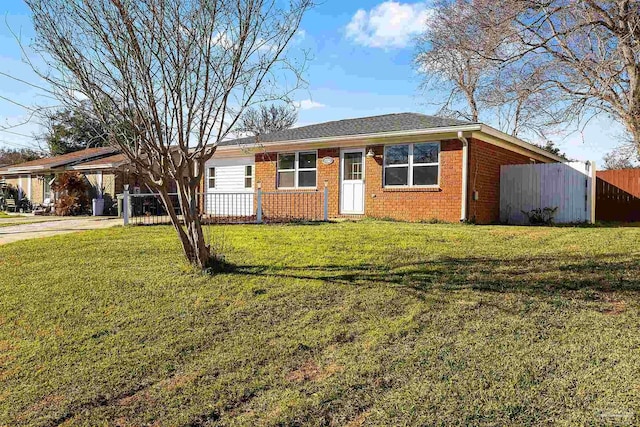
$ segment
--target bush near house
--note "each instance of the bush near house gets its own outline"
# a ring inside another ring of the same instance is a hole
[[[0,246],[0,425],[128,426],[291,425],[588,425],[637,424],[640,411],[640,333],[639,228],[561,228],[436,225],[364,221],[357,223],[283,226],[219,226],[208,229],[224,246],[231,269],[212,278],[185,267],[172,228],[164,227],[111,229]]]
[[[70,216],[81,215],[88,212],[89,208],[89,198],[88,196],[89,186],[86,179],[83,174],[73,171],[67,171],[56,178],[56,180],[52,185],[53,190],[58,193],[55,204],[55,209],[56,215],[63,216]]]

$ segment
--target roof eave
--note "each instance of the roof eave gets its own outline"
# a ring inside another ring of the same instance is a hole
[[[38,165],[36,166],[32,166],[16,168],[10,168],[0,171],[0,173],[9,174],[24,173],[37,171],[46,170],[51,168],[55,166],[43,165]]]
[[[38,165],[21,167],[10,167],[1,171],[0,173],[7,174],[27,173],[32,172],[38,171],[49,170],[70,165],[71,164],[77,164],[83,162],[91,161],[92,159],[110,154],[115,152],[118,150],[112,149],[103,153],[95,153],[79,159],[68,159],[61,161],[53,162],[42,165]]]
[[[121,166],[126,162],[116,162],[114,163],[108,163],[95,165],[83,166],[82,164],[71,166],[67,169],[76,170],[90,170],[109,169],[113,169]]]

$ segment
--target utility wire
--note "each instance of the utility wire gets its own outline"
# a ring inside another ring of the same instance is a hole
[[[41,86],[34,84],[22,79],[16,77],[4,72],[0,71],[0,76],[3,76],[14,80],[32,87],[43,91],[47,93],[52,93],[51,90],[47,90],[47,89]]]
[[[34,109],[11,99],[0,95],[0,99],[4,100],[8,102],[18,106],[24,109],[33,113],[34,113],[38,112]]]
[[[23,137],[28,138],[33,138],[33,135],[28,135],[12,131],[3,129],[4,128],[0,128],[0,132],[3,132],[9,134]]]
[[[0,144],[6,145],[15,148],[24,148],[38,151],[41,149],[38,147],[32,146],[24,144],[17,143],[15,142],[11,142],[4,140],[0,140]]]

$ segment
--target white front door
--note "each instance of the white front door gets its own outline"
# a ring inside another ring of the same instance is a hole
[[[340,212],[343,214],[364,214],[364,165],[365,149],[345,149],[341,151],[341,207]]]

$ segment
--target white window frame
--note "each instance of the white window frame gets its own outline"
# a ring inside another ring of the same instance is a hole
[[[384,149],[383,174],[383,188],[439,188],[440,184],[441,166],[440,167],[441,141],[422,141],[424,142],[404,143],[385,145]],[[436,144],[438,148],[438,162],[426,163],[420,163],[414,164],[413,154],[414,150],[414,145],[420,145],[423,144]],[[428,185],[413,185],[413,167],[422,167],[424,166],[437,166],[438,170],[437,183]],[[387,168],[393,168],[396,167],[408,167],[408,178],[407,185],[386,185],[386,172]],[[401,164],[387,165],[387,150],[389,147],[400,146],[404,145],[408,145],[408,163]]]
[[[303,151],[278,153],[276,161],[276,174],[277,188],[280,189],[317,189],[318,181],[318,150],[305,150]],[[316,176],[316,185],[312,187],[310,186],[299,187],[299,172],[303,172],[314,171]],[[302,154],[311,154],[311,153],[315,154],[316,159],[315,168],[299,168],[299,156]],[[281,187],[279,181],[279,176],[280,172],[291,172],[294,171],[294,187]],[[294,165],[294,169],[279,169],[279,159],[281,155],[295,155]]]
[[[216,167],[209,167],[207,171],[207,190],[214,190],[216,189],[217,179]],[[212,188],[211,183],[211,182],[212,178],[214,184]],[[211,170],[213,170],[213,177],[211,174]]]
[[[254,185],[254,176],[255,170],[254,165],[244,165],[244,179],[243,186],[244,184],[244,189],[252,189]],[[247,174],[247,168],[251,168],[251,172],[248,176]],[[250,181],[250,186],[247,186],[247,179],[251,180]]]

